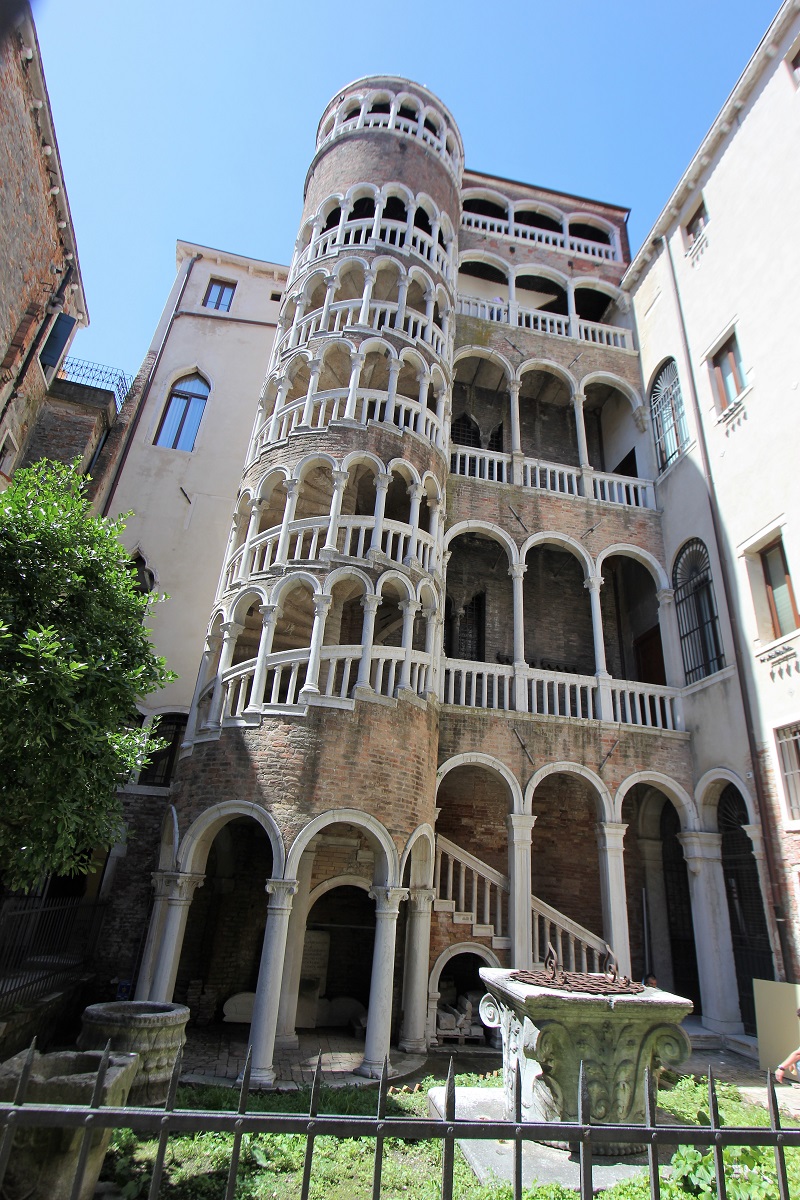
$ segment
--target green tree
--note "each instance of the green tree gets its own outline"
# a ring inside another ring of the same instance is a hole
[[[144,622],[153,598],[139,593],[126,550],[118,539],[125,522],[95,517],[84,494],[84,482],[74,467],[47,461],[17,472],[0,500],[0,866],[7,887],[28,890],[48,873],[75,874],[88,871],[95,848],[111,846],[121,833],[122,811],[116,789],[120,781],[146,758],[147,734],[139,728],[135,699],[154,691],[173,677],[153,651]]]

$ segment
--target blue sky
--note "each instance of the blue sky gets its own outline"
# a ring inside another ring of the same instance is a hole
[[[237,5],[185,0],[39,0],[34,9],[92,324],[77,336],[72,354],[134,372],[143,358],[175,274],[175,240],[181,238],[282,263],[289,262],[300,217],[304,177],[312,155],[317,122],[327,102],[347,81],[366,74],[400,74],[427,85],[449,106],[462,132],[468,167],[630,207],[631,247],[638,247],[778,9],[775,0],[567,0],[479,3],[474,0],[430,0],[424,5],[244,0]]]

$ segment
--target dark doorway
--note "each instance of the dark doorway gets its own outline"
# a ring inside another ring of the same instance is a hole
[[[634,650],[636,669],[636,679],[642,682],[660,685],[666,685],[666,677],[660,628],[657,624],[634,640]]]
[[[702,1009],[687,868],[682,847],[678,839],[680,824],[677,812],[671,803],[666,801],[662,809],[660,825],[662,844],[663,869],[675,993],[691,999],[695,1007],[695,1015],[700,1015]]]
[[[729,784],[721,794],[718,809],[718,828],[722,838],[722,863],[728,906],[741,1015],[746,1034],[756,1035],[756,1029],[753,978],[774,980],[773,960],[764,910],[757,865],[750,840],[742,826],[748,823],[748,813],[742,796],[734,785]]]

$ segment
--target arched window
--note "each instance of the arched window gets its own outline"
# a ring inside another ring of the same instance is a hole
[[[207,382],[197,373],[177,381],[171,391],[155,440],[156,445],[168,448],[192,451],[210,388]]]
[[[707,548],[700,539],[693,539],[684,545],[676,560],[673,573],[673,582],[683,661],[687,685],[721,670],[725,665],[720,636],[719,625]]]
[[[663,470],[681,454],[688,442],[688,434],[682,397],[676,363],[670,358],[659,371],[651,391],[650,402],[657,453],[661,470]]]

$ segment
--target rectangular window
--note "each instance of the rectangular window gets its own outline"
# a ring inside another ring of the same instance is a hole
[[[52,379],[63,357],[77,319],[61,312],[54,322],[44,346],[39,356],[41,366],[49,383]]]
[[[776,734],[781,766],[781,771],[787,798],[789,816],[791,820],[800,820],[800,724],[795,724],[776,730]]]
[[[796,604],[782,541],[780,538],[759,552],[763,572],[774,637],[778,638],[792,632],[800,626]]]
[[[209,283],[203,303],[204,307],[210,308],[227,313],[230,309],[236,285],[222,281],[213,279]]]
[[[686,228],[686,235],[689,248],[695,243],[703,232],[708,222],[708,217],[704,202],[702,200],[700,205],[687,223]]]
[[[711,358],[712,372],[718,405],[722,411],[733,404],[746,385],[736,335],[732,334]]]

